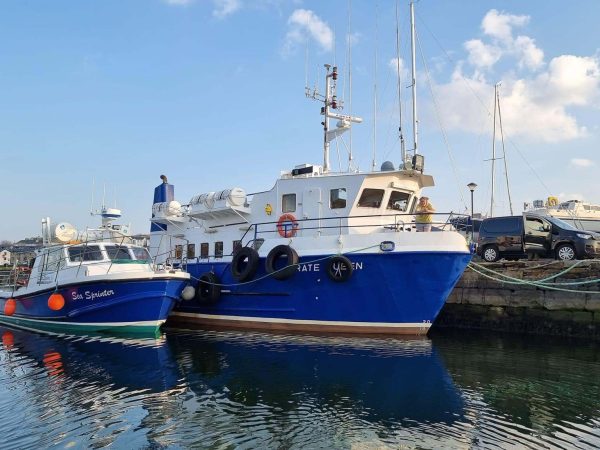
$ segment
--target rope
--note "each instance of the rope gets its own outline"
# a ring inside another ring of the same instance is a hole
[[[503,274],[473,262],[469,263],[468,268],[482,276],[500,283],[516,285],[528,285],[543,289],[554,290],[565,292],[579,293],[600,294],[600,291],[568,289],[557,286],[565,286],[580,285],[596,283],[600,283],[600,279],[587,279],[582,281],[546,283],[546,281],[556,278],[569,272],[584,262],[580,260],[566,269],[548,277],[536,280],[532,280],[520,279]],[[483,272],[491,273],[496,276],[489,275]]]

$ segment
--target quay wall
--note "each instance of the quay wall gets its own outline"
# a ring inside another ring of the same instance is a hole
[[[567,262],[547,260],[487,263],[474,260],[458,282],[434,324],[434,328],[457,328],[480,329],[532,334],[558,335],[600,340],[600,260],[572,261]],[[498,280],[507,280],[515,284],[504,283]]]

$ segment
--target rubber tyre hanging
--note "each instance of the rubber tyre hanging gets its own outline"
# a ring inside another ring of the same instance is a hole
[[[216,302],[220,299],[221,293],[220,279],[217,275],[212,272],[208,272],[203,274],[199,277],[199,281],[196,292],[196,299],[199,303],[204,304],[212,303]]]
[[[344,282],[350,279],[353,273],[353,268],[351,262],[347,257],[341,255],[337,255],[329,258],[326,268],[326,272],[330,279],[336,282]]]
[[[294,249],[287,245],[278,245],[271,250],[268,254],[265,263],[265,268],[267,273],[277,280],[284,280],[289,278],[295,274],[298,270],[298,266],[299,258],[297,253]],[[282,265],[281,261],[285,259],[285,264]]]
[[[253,247],[243,247],[234,254],[231,264],[231,272],[234,279],[239,282],[243,282],[251,280],[255,276],[259,263],[259,254]]]

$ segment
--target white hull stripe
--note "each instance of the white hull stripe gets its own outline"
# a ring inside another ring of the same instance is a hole
[[[170,316],[204,319],[252,322],[276,323],[280,323],[304,325],[343,326],[364,327],[379,327],[402,328],[430,328],[431,323],[400,323],[378,322],[364,322],[342,321],[297,320],[293,319],[268,318],[256,317],[235,316],[223,315],[215,315],[192,313],[173,311]]]
[[[73,322],[55,321],[27,318],[15,316],[5,316],[0,315],[0,321],[11,322],[16,320],[37,323],[68,326],[93,327],[120,327],[143,326],[145,327],[150,326],[161,326],[166,320],[150,321],[126,322],[95,322],[85,323]]]

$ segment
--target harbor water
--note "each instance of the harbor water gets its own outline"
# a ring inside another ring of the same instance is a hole
[[[433,333],[430,337],[402,339],[369,337],[314,336],[222,331],[167,329],[159,339],[134,339],[102,337],[61,337],[1,327],[0,356],[0,449],[82,448],[171,449],[201,448],[244,449],[338,448],[342,449],[455,448],[600,448],[600,346],[582,341],[477,333]]]

